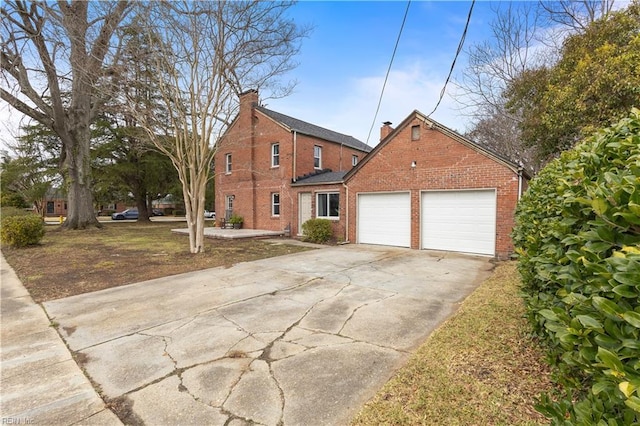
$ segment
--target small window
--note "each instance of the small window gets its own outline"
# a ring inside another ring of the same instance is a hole
[[[232,154],[226,154],[226,163],[225,170],[227,174],[230,174],[232,170]]]
[[[322,167],[322,147],[318,146],[314,146],[314,168],[319,169],[323,168]]]
[[[271,167],[279,167],[279,143],[275,143],[271,145]]]
[[[227,212],[231,212],[233,211],[233,207],[234,195],[227,195],[225,198],[225,210],[229,211]]]
[[[413,141],[421,139],[420,138],[420,125],[416,125],[411,127],[411,138]]]
[[[358,156],[356,155],[352,155],[352,166],[356,166],[358,163]]]
[[[339,216],[339,193],[321,193],[317,195],[317,201],[316,205],[317,209],[316,216],[318,218],[333,219],[337,219]]]
[[[272,193],[272,216],[279,216],[280,214],[280,194],[278,193]]]

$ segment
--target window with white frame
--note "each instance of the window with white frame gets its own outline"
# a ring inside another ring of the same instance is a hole
[[[280,214],[280,194],[278,193],[273,193],[271,194],[272,208],[272,216],[279,216]]]
[[[356,155],[352,155],[352,166],[356,166],[358,163],[358,156]]]
[[[229,211],[229,212],[233,211],[233,207],[234,195],[227,195],[225,198],[225,210]]]
[[[279,143],[275,143],[271,145],[271,167],[279,167]]]
[[[339,193],[318,193],[316,200],[316,218],[335,219],[339,219]]]
[[[320,146],[314,146],[314,168],[319,169],[323,168],[322,167],[322,147]]]
[[[225,165],[225,172],[226,174],[230,174],[232,170],[232,154],[228,153],[225,157],[226,160]]]

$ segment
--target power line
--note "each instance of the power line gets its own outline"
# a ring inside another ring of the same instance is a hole
[[[462,50],[463,46],[466,36],[471,17],[475,2],[475,0],[472,0],[471,6],[468,14],[466,24],[454,58],[448,75],[440,94],[439,99],[436,105],[433,110],[426,116],[429,117],[436,111],[442,100],[444,96],[446,89],[448,83],[451,77],[457,59]]]
[[[389,75],[395,56],[398,46],[403,30],[408,14],[409,8],[412,0],[407,1],[407,5],[404,16],[397,39],[395,45],[389,65],[385,77],[381,92],[372,124],[369,131],[366,141],[367,145],[373,129],[378,115],[386,85]]]

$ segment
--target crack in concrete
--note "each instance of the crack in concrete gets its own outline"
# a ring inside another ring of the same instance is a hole
[[[401,257],[402,253],[381,256],[373,260],[348,267],[308,279],[301,283],[289,287],[236,300],[190,315],[157,324],[126,334],[122,335],[73,351],[69,347],[64,337],[57,331],[67,347],[72,353],[81,351],[126,337],[138,334],[149,337],[162,337],[164,344],[164,354],[170,358],[174,366],[174,370],[163,376],[132,390],[126,392],[121,396],[127,396],[160,382],[174,375],[179,379],[178,391],[187,393],[195,401],[208,407],[219,409],[222,414],[228,417],[225,426],[235,420],[239,420],[253,424],[259,424],[253,420],[239,416],[223,408],[247,372],[251,371],[250,367],[243,369],[229,389],[220,406],[208,404],[192,394],[184,384],[182,373],[190,369],[200,366],[210,364],[229,357],[229,351],[222,357],[178,369],[177,360],[169,353],[168,348],[170,336],[145,334],[150,330],[173,322],[191,318],[185,323],[180,325],[171,331],[176,331],[196,321],[198,317],[212,312],[216,312],[247,335],[231,346],[230,350],[242,342],[250,338],[255,338],[254,334],[220,312],[221,308],[253,300],[268,295],[274,295],[299,289],[312,283],[333,276],[342,275],[348,278],[348,282],[333,294],[317,301],[283,332],[264,347],[261,355],[253,360],[262,360],[268,364],[269,376],[275,384],[279,392],[281,404],[279,426],[284,425],[284,412],[286,404],[286,399],[283,388],[275,376],[272,363],[279,360],[271,359],[270,352],[275,342],[282,341],[301,346],[305,348],[300,354],[315,347],[284,340],[284,336],[301,323],[320,303],[337,296],[353,285],[352,279],[347,272],[363,266],[368,265],[377,270],[376,263],[381,261]],[[355,339],[341,334],[347,324],[359,310],[371,304],[380,302],[396,295],[395,293],[372,302],[367,302],[355,308],[337,333],[332,333],[300,327],[308,332],[337,336],[351,341],[343,344],[354,343],[362,343],[406,354],[411,352]],[[230,288],[235,286],[225,280],[225,285],[219,288]],[[85,374],[95,389],[95,385],[83,370]],[[292,357],[299,354],[294,354],[280,359]],[[47,316],[52,321],[47,312],[42,305]]]
[[[280,382],[276,378],[272,367],[272,363],[266,361],[269,370],[269,374],[276,386],[278,390],[280,398],[281,405],[280,406],[280,416],[278,421],[277,426],[282,426],[284,423],[284,412],[286,400],[284,391],[281,386]]]
[[[383,297],[374,301],[372,301],[366,302],[354,308],[350,316],[346,319],[336,335],[339,336],[344,337],[350,337],[348,336],[342,336],[342,332],[348,323],[355,315],[359,310],[369,305],[379,303],[385,300],[395,296],[398,294],[394,292],[394,294]]]

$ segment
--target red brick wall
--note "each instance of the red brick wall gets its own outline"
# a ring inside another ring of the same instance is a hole
[[[461,143],[437,130],[433,130],[424,125],[417,118],[399,132],[393,139],[372,156],[362,168],[348,180],[349,226],[348,233],[350,241],[356,242],[356,197],[359,192],[390,191],[411,191],[412,213],[412,224],[411,247],[417,250],[420,246],[420,198],[422,190],[448,189],[483,189],[496,188],[497,194],[496,254],[500,258],[508,257],[513,249],[510,234],[514,223],[513,216],[518,196],[518,175],[506,166]],[[420,140],[411,140],[411,125],[420,125]],[[412,161],[416,161],[416,168],[411,167]]]
[[[317,171],[314,167],[314,146],[319,146],[322,148],[321,165],[321,169],[330,169],[333,171],[349,171],[352,167],[352,155],[357,155],[360,161],[366,154],[349,147],[326,141],[298,133],[296,136],[297,142],[297,169],[296,178],[307,173],[313,173]]]
[[[316,218],[316,202],[318,193],[334,193],[336,192],[340,194],[339,206],[340,206],[339,218],[335,220],[331,219],[334,237],[339,241],[345,241],[345,228],[347,221],[347,207],[345,187],[341,184],[327,184],[323,185],[309,185],[292,187],[293,213],[292,230],[291,235],[296,236],[303,232],[298,229],[299,223],[299,193],[311,193],[311,204],[312,218]]]

